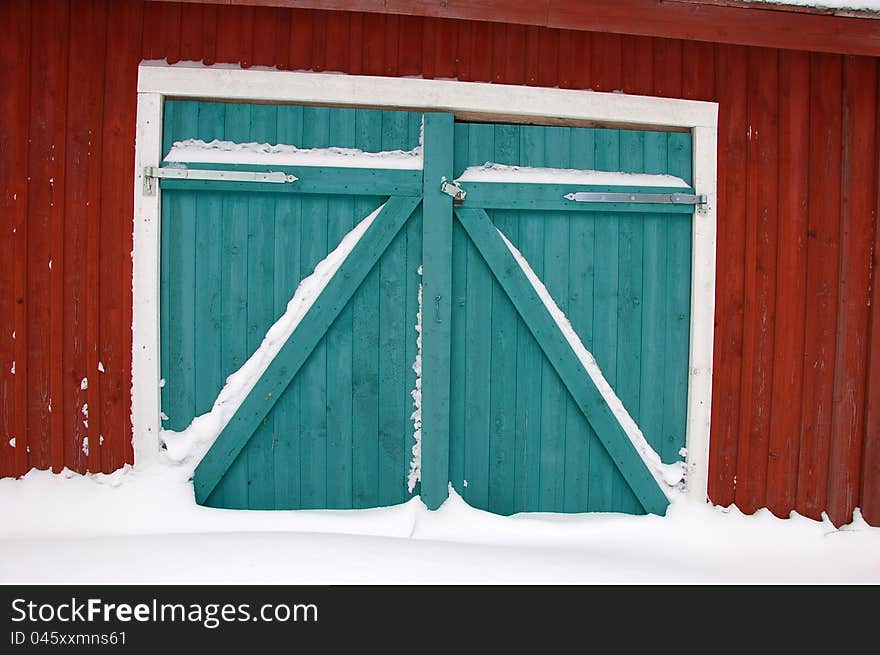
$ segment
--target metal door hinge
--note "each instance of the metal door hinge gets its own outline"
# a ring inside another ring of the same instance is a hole
[[[619,203],[672,204],[694,205],[700,211],[704,211],[707,206],[707,196],[703,194],[661,193],[638,193],[616,192],[577,192],[567,194],[563,197],[569,200],[580,202]]]
[[[220,170],[210,170],[158,167],[144,167],[143,184],[144,195],[156,195],[156,180],[161,178],[218,181],[229,182],[286,183],[295,182],[298,178],[294,175],[277,171],[263,172]]]
[[[466,193],[457,182],[447,180],[444,175],[441,180],[440,190],[450,196],[455,200],[460,201],[464,200]]]

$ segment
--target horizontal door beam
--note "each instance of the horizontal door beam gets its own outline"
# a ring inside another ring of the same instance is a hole
[[[271,171],[263,167],[236,165],[207,165],[203,168],[189,164],[186,170],[162,167],[161,171],[187,171],[187,176],[161,174],[160,187],[164,190],[291,193],[333,195],[398,196],[420,196],[422,191],[422,169],[389,169],[307,166],[285,167],[274,167]],[[234,173],[242,175],[274,175],[273,179],[262,180],[258,179],[236,180],[230,177],[216,177],[217,173]],[[205,172],[213,174],[208,178],[198,176]],[[279,183],[278,176],[285,176],[284,183]]]
[[[499,209],[537,211],[570,211],[652,213],[692,213],[705,196],[694,194],[692,189],[686,187],[660,188],[551,184],[484,182],[469,182],[463,181],[458,183],[465,197],[457,203],[464,208]]]

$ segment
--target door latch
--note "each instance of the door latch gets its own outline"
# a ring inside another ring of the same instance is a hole
[[[447,180],[445,176],[441,178],[440,190],[450,196],[456,201],[460,201],[464,200],[466,193],[457,182]]]

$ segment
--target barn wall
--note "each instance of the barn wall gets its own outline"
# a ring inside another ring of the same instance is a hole
[[[878,65],[872,58],[421,17],[208,5],[113,1],[11,0],[0,3],[4,39],[0,40],[0,281],[0,476],[20,475],[32,467],[109,472],[132,460],[130,414],[132,193],[136,76],[140,58],[234,63],[374,75],[412,75],[713,100],[720,102],[718,278],[710,494],[715,504],[735,503],[747,512],[766,506],[781,517],[793,510],[816,519],[826,510],[836,523],[846,522],[858,505],[872,524],[880,525],[880,316],[872,260],[877,249],[878,159]]]

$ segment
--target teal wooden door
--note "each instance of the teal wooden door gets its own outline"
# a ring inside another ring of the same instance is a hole
[[[685,436],[692,206],[634,202],[578,202],[564,197],[577,191],[692,192],[690,188],[597,187],[569,184],[466,181],[443,186],[471,167],[484,164],[671,174],[690,184],[690,138],[687,134],[453,122],[451,114],[425,114],[423,170],[351,169],[314,166],[271,167],[298,179],[291,184],[162,179],[162,403],[166,429],[179,430],[211,408],[226,378],[245,362],[283,311],[298,285],[365,215],[383,208],[198,466],[194,480],[197,502],[216,507],[273,509],[374,507],[399,503],[418,493],[430,508],[442,503],[449,482],[473,506],[504,514],[522,511],[666,511],[666,488],[628,437],[504,239],[519,251],[588,350],[653,449],[667,464],[679,460]],[[168,101],[165,116],[165,152],[174,142],[190,139],[293,144],[301,148],[349,147],[369,151],[410,150],[418,146],[423,115],[398,111]],[[411,392],[416,388],[417,322],[421,286],[421,481],[410,487],[415,439]],[[187,168],[264,172],[265,165],[188,163]]]
[[[250,435],[238,431],[237,453],[220,455],[221,438],[202,463],[196,477],[198,502],[217,507],[264,509],[303,508],[357,508],[396,504],[411,497],[406,485],[412,438],[410,392],[415,386],[416,333],[414,329],[421,259],[421,211],[413,200],[394,216],[379,216],[372,227],[391,217],[387,249],[357,255],[378,257],[359,283],[337,292],[336,302],[351,292],[328,326],[312,326],[314,345],[294,377]],[[237,370],[259,346],[266,331],[284,311],[298,285],[359,221],[391,198],[418,198],[421,194],[421,170],[376,171],[281,168],[300,177],[294,185],[283,185],[162,180],[161,326],[164,427],[180,431],[195,417],[210,410],[227,376]],[[304,148],[344,147],[372,151],[410,150],[418,145],[422,116],[405,112],[168,101],[165,110],[164,137],[166,154],[173,142],[191,139],[294,144]],[[258,166],[234,166],[238,170],[257,170]]]
[[[617,463],[573,393],[571,382],[562,378],[511,294],[499,280],[497,268],[511,265],[504,248],[491,252],[469,232],[486,228],[470,206],[485,208],[484,221],[501,232],[521,253],[553,298],[654,450],[668,465],[680,460],[685,441],[690,310],[692,206],[630,203],[575,203],[563,197],[578,188],[571,184],[461,184],[466,193],[453,234],[452,376],[450,481],[470,505],[505,515],[521,511],[641,513],[665,504],[656,494],[644,495],[652,480],[627,478],[632,471]],[[455,130],[455,176],[486,162],[540,169],[587,169],[669,175],[691,182],[690,134],[599,129],[456,123]],[[635,193],[663,190],[627,186]],[[554,179],[547,176],[537,169],[532,177]]]

